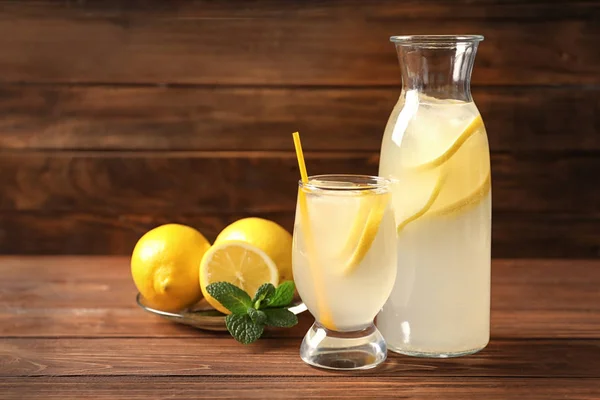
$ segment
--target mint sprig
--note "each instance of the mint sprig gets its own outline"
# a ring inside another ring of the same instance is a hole
[[[218,282],[210,284],[206,288],[209,294],[213,297],[232,313],[225,318],[226,326],[231,335],[240,343],[249,344],[259,339],[263,335],[265,325],[277,327],[291,327],[299,323],[296,315],[287,309],[293,298],[295,287],[293,281],[284,281],[276,289],[271,283],[266,283],[260,286],[253,299],[241,289],[227,282]]]

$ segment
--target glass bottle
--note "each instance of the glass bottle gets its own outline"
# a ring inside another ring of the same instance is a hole
[[[379,175],[393,180],[392,196],[397,228],[398,258],[397,279],[392,293],[377,318],[377,325],[387,342],[390,350],[409,355],[427,357],[452,357],[474,353],[485,347],[489,341],[490,309],[491,186],[489,148],[485,127],[470,92],[470,79],[477,48],[482,36],[395,36],[390,39],[395,44],[402,72],[402,91],[387,124],[382,142]]]

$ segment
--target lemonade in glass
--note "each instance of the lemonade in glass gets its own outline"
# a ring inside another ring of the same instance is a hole
[[[304,338],[300,351],[302,359],[311,365],[332,369],[364,369],[374,367],[385,360],[387,350],[385,342],[373,323],[374,318],[390,294],[396,275],[396,226],[392,209],[389,181],[383,178],[357,175],[322,175],[310,177],[306,183],[300,182],[293,239],[293,275],[299,294],[316,321]]]

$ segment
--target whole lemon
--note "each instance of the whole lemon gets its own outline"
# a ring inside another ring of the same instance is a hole
[[[199,283],[199,266],[204,255],[210,247],[208,240],[198,231],[188,226],[177,224],[165,224],[149,231],[141,237],[134,248],[131,260],[131,271],[134,282],[139,291],[151,307],[165,311],[177,311],[193,304],[201,299],[202,295]]]
[[[245,242],[258,248],[268,255],[273,261],[278,269],[280,282],[293,279],[292,268],[292,235],[286,230],[275,222],[260,218],[252,217],[238,220],[229,225],[220,233],[215,241],[215,244],[220,244],[226,241],[240,241]]]

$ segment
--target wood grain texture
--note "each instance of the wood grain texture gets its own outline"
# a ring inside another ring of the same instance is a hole
[[[425,3],[418,0],[408,0],[401,2],[390,0],[372,0],[367,3],[360,0],[333,1],[329,0],[317,0],[306,3],[288,2],[283,3],[277,0],[262,0],[249,3],[244,0],[228,0],[229,8],[220,3],[209,0],[172,0],[168,2],[157,0],[126,1],[122,0],[89,0],[82,4],[68,4],[68,9],[65,4],[49,0],[37,0],[32,4],[17,4],[5,0],[0,2],[5,9],[25,15],[38,15],[49,10],[59,10],[67,13],[80,14],[82,9],[99,16],[114,17],[125,15],[160,16],[172,18],[253,18],[276,17],[313,17],[335,19],[342,17],[389,18],[413,19],[418,18],[446,19],[450,16],[463,19],[495,19],[538,20],[542,15],[549,20],[569,18],[590,18],[600,11],[600,7],[596,2],[581,0],[524,0],[516,2],[510,2],[498,0],[431,0]]]
[[[264,398],[267,389],[270,398],[434,398],[457,399],[483,397],[491,399],[529,398],[597,399],[600,394],[600,293],[597,289],[600,279],[599,260],[495,260],[492,269],[492,341],[482,352],[468,357],[442,360],[411,358],[390,353],[388,360],[377,369],[359,373],[332,373],[308,367],[298,356],[299,342],[310,321],[308,314],[302,316],[302,326],[282,331],[289,335],[270,334],[253,345],[241,346],[225,334],[204,332],[167,323],[160,324],[133,305],[134,287],[128,286],[129,272],[126,257],[0,257],[0,338],[0,398],[14,400],[37,398],[81,399],[86,398]],[[62,320],[55,315],[62,315],[68,323],[53,331]],[[544,331],[545,336],[530,335]],[[4,319],[12,313],[12,321]]]
[[[178,399],[264,399],[267,388],[270,397],[280,399],[374,399],[390,398],[399,399],[434,399],[459,400],[481,398],[492,400],[504,400],[512,398],[520,398],[534,400],[546,400],[556,398],[568,400],[596,400],[600,395],[600,380],[593,378],[513,378],[509,379],[487,378],[435,378],[389,377],[381,378],[366,376],[360,378],[339,376],[301,378],[303,377],[230,377],[224,378],[206,377],[54,377],[32,378],[7,378],[0,380],[0,399],[19,400],[26,398],[58,399],[63,400],[80,398],[143,400],[150,398],[168,398],[174,396]]]
[[[154,337],[228,339],[227,335],[204,332],[168,322],[140,310],[134,302],[136,291],[130,276],[128,257],[0,257],[0,274],[3,278],[0,286],[0,337],[58,338],[63,337]],[[579,260],[494,260],[492,270],[492,336],[494,340],[543,338],[547,339],[560,338],[600,339],[600,262]],[[297,329],[270,331],[269,337],[301,338],[312,322],[310,315],[304,314]]]
[[[466,18],[450,3],[435,2],[438,17],[412,19],[409,10],[415,8],[415,2],[410,2],[408,8],[381,2],[376,16],[369,18],[347,6],[342,7],[347,13],[337,14],[334,6],[328,17],[303,16],[294,9],[271,18],[246,17],[243,13],[248,7],[237,10],[235,17],[214,18],[187,14],[166,6],[158,12],[139,13],[135,6],[127,6],[125,2],[113,2],[108,6],[98,6],[96,2],[51,4],[44,2],[33,5],[17,5],[4,2],[4,10],[0,17],[0,65],[2,82],[90,82],[206,84],[365,85],[399,84],[400,77],[393,48],[388,41],[389,36],[401,34],[463,34],[467,32],[483,33],[488,39],[481,47],[474,72],[474,83],[483,85],[600,84],[600,55],[597,50],[597,38],[600,34],[600,25],[596,23],[600,12],[595,3],[576,2],[575,10],[562,14],[547,1],[537,6],[530,2],[525,6],[531,18],[536,7],[556,10],[549,21],[541,17],[524,21],[518,14],[519,7],[512,4],[513,18],[494,18],[488,3],[480,3],[477,11],[467,13],[479,19]],[[205,2],[199,2],[195,9],[200,9]],[[461,10],[471,5],[465,1]],[[224,13],[233,7],[221,8]]]
[[[0,251],[7,253],[94,253],[126,254],[142,232],[158,223],[174,221],[194,223],[212,239],[230,220],[248,215],[271,216],[290,229],[297,173],[288,134],[300,129],[307,151],[321,151],[310,160],[312,172],[375,173],[382,130],[399,91],[400,75],[389,35],[408,33],[481,33],[486,36],[476,60],[473,79],[475,97],[489,129],[494,166],[494,256],[597,257],[600,253],[597,231],[599,192],[592,183],[599,172],[600,61],[596,38],[600,37],[600,3],[592,1],[559,1],[437,0],[426,2],[376,0],[368,3],[319,0],[305,4],[269,0],[220,2],[205,0],[90,1],[82,2],[0,2],[0,176]]]
[[[141,235],[149,229],[162,223],[177,222],[195,226],[212,240],[229,223],[246,216],[260,216],[275,220],[291,231],[295,204],[295,186],[289,183],[296,179],[295,160],[289,155],[285,158],[269,157],[254,160],[243,158],[186,158],[179,155],[168,158],[111,155],[107,158],[84,155],[49,157],[35,155],[31,157],[0,157],[4,173],[0,209],[0,247],[3,253],[127,254]],[[551,156],[547,154],[516,156],[498,154],[493,157],[494,190],[493,255],[497,257],[598,257],[600,251],[597,192],[596,186],[586,184],[594,181],[597,168],[597,157],[590,155]],[[310,162],[316,172],[337,171],[375,173],[375,157],[359,155],[351,158],[342,153],[329,160],[316,158]],[[148,180],[139,180],[137,176],[150,176]]]
[[[399,94],[399,88],[291,88],[171,87],[125,87],[33,85],[0,85],[0,109],[4,110],[0,123],[0,149],[113,150],[291,150],[290,131],[301,131],[304,150],[339,151],[368,150],[378,152],[386,122]],[[583,89],[567,88],[486,87],[473,89],[474,98],[485,120],[492,151],[600,150],[600,90],[596,88]]]
[[[136,242],[146,231],[164,223],[180,223],[192,226],[203,232],[209,240],[214,240],[220,231],[230,223],[243,217],[258,216],[276,221],[292,232],[294,215],[292,211],[275,213],[192,214],[178,213],[125,214],[116,215],[97,212],[86,213],[76,212],[21,212],[10,211],[0,213],[0,253],[5,254],[93,254],[97,255],[112,254],[129,254]],[[600,256],[600,240],[598,235],[600,219],[596,218],[524,213],[505,213],[501,216],[494,214],[492,226],[492,257],[513,257],[596,258]]]
[[[0,211],[65,211],[125,214],[138,213],[158,214],[162,212],[209,213],[237,213],[291,212],[295,209],[299,174],[295,154],[291,152],[185,152],[157,153],[137,152],[133,153],[87,152],[16,152],[0,154],[0,167],[3,183],[0,187]],[[600,187],[592,184],[600,172],[600,159],[595,154],[543,153],[530,152],[519,154],[491,154],[492,169],[494,212],[506,212],[557,213],[584,216],[596,216],[600,214]],[[378,153],[307,152],[305,156],[310,174],[332,173],[377,174]]]
[[[0,376],[22,377],[51,376],[129,375],[136,376],[277,376],[284,370],[286,376],[329,376],[331,372],[313,368],[304,363],[298,353],[302,338],[281,340],[264,338],[251,345],[243,346],[229,338],[221,337],[217,338],[199,337],[195,338],[152,338],[42,339],[34,338],[4,339],[0,345],[0,353],[5,361]],[[359,376],[372,375],[391,377],[395,376],[432,377],[452,376],[461,377],[589,377],[600,378],[600,340],[512,340],[508,341],[492,340],[486,348],[475,355],[459,359],[420,359],[390,353],[385,363],[375,370],[362,372]]]
[[[157,226],[167,223],[179,223],[189,225],[201,231],[212,242],[228,224],[245,217],[256,216],[267,218],[280,223],[290,231],[293,225],[293,214],[289,212],[285,213],[262,213],[204,214],[200,215],[186,214],[166,214],[155,212],[150,214],[110,215],[98,213],[48,212],[41,213],[16,212],[0,213],[0,251],[4,254],[85,254],[105,255],[110,254],[130,254],[137,240],[147,231]]]
[[[241,217],[254,215],[273,219],[291,231],[296,200],[298,172],[294,152],[52,152],[5,152],[0,155],[2,182],[0,189],[0,248],[4,253],[127,254],[141,235],[147,230],[161,223],[178,222],[195,226],[212,240],[228,224]],[[492,154],[494,220],[493,225],[494,257],[597,257],[599,253],[598,224],[600,188],[591,184],[600,171],[600,159],[592,153],[527,152],[515,154]],[[307,162],[311,174],[339,172],[377,174],[378,153],[307,152]]]

